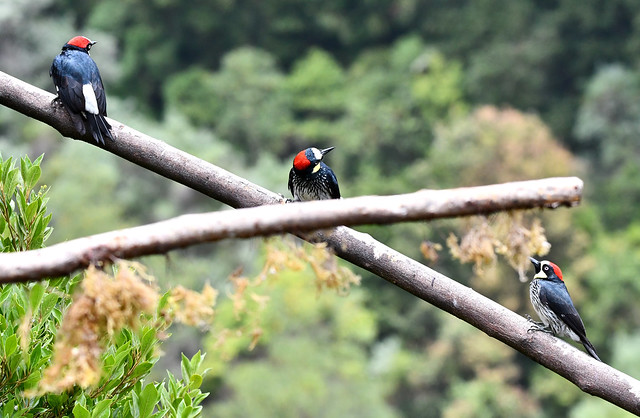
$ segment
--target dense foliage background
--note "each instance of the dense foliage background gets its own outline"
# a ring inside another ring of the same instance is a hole
[[[586,197],[582,207],[543,214],[543,224],[552,247],[549,257],[562,266],[568,286],[602,359],[625,372],[639,378],[640,310],[640,216],[635,208],[640,198],[640,71],[640,3],[626,0],[495,1],[375,0],[366,2],[281,0],[266,1],[91,0],[40,0],[0,5],[0,70],[52,91],[47,68],[66,40],[79,33],[99,42],[91,52],[103,74],[111,117],[287,196],[286,181],[293,154],[308,146],[336,146],[327,161],[337,173],[344,196],[399,193],[424,188],[442,188],[563,175],[578,175],[585,180]],[[176,328],[153,372],[179,367],[181,350],[191,356],[202,347],[213,370],[202,389],[211,393],[204,405],[216,416],[605,416],[625,415],[614,407],[580,392],[576,387],[464,323],[362,271],[362,285],[345,296],[316,291],[309,270],[285,273],[269,287],[270,304],[262,314],[264,336],[252,352],[241,346],[218,358],[219,340],[191,330]],[[222,205],[81,142],[65,140],[48,127],[0,107],[0,148],[4,157],[27,154],[33,159],[43,153],[42,176],[48,186],[54,231],[50,242],[149,222],[188,212],[217,210]],[[362,228],[380,240],[466,284],[521,314],[531,313],[527,287],[502,257],[484,268],[482,275],[441,251],[437,260],[423,259],[420,243],[444,244],[450,231],[465,231],[474,221],[439,221],[434,223]],[[240,265],[249,273],[261,270],[264,261],[262,241],[220,243],[143,260],[167,288],[178,283],[200,289],[206,280],[223,292],[231,285],[227,278]],[[235,322],[233,315],[221,315],[221,321]]]

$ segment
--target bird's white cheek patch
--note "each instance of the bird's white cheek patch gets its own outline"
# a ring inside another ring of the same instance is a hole
[[[319,171],[321,167],[319,163],[318,165],[317,165],[313,168],[312,172],[315,173]]]
[[[83,90],[83,94],[85,101],[85,110],[90,113],[95,114],[99,114],[98,106],[96,97],[91,84],[84,84],[82,90]]]

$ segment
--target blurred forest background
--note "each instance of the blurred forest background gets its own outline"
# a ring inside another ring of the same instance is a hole
[[[640,2],[627,0],[465,1],[372,0],[368,1],[98,0],[0,1],[0,70],[53,92],[48,70],[54,56],[73,35],[82,34],[98,42],[92,51],[106,86],[109,116],[288,197],[287,173],[296,152],[309,146],[337,147],[326,159],[338,176],[343,196],[410,192],[422,188],[444,188],[576,174],[585,180],[585,198],[581,207],[540,213],[551,249],[548,257],[560,265],[589,335],[604,361],[632,376],[640,377],[640,212],[636,209],[640,198]],[[154,371],[158,377],[178,364],[181,351],[190,355],[202,347],[212,370],[202,388],[209,393],[204,416],[528,417],[547,416],[596,417],[626,415],[615,407],[581,392],[575,386],[465,323],[361,270],[362,283],[345,295],[316,290],[311,269],[282,272],[259,291],[271,299],[259,316],[262,338],[251,352],[248,343],[188,329],[175,328]],[[147,223],[185,213],[218,210],[223,205],[82,142],[64,139],[49,127],[2,107],[0,111],[0,147],[3,157],[44,154],[43,182],[49,185],[54,231],[49,244],[103,231]],[[478,219],[360,228],[385,243],[458,280],[520,314],[532,313],[527,286],[503,256],[475,268],[452,258],[444,243],[451,232],[461,233],[485,221]],[[240,265],[248,277],[258,274],[265,260],[264,240],[220,243],[143,259],[165,288],[180,284],[199,290],[207,280],[224,294],[232,286],[228,278]],[[238,322],[223,297],[216,326]],[[444,249],[428,260],[422,254],[441,245]],[[488,227],[499,229],[497,217],[488,218]]]

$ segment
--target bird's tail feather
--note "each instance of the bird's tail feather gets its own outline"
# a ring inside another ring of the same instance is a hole
[[[581,341],[587,352],[598,361],[602,361],[601,360],[598,356],[594,347],[590,342],[588,339],[585,338],[581,340]]]
[[[99,143],[105,144],[104,137],[108,137],[110,140],[115,141],[115,140],[110,130],[111,128],[110,124],[106,120],[104,116],[92,114],[88,114],[87,117],[90,127],[93,138]]]

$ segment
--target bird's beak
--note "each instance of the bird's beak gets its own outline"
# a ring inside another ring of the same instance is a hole
[[[529,257],[529,259],[534,266],[535,271],[536,273],[540,272],[541,268],[541,263],[537,260],[531,257]]]
[[[325,155],[334,149],[336,147],[331,147],[324,149],[320,150],[322,155],[324,156]]]

